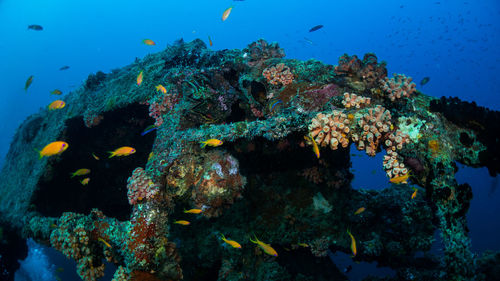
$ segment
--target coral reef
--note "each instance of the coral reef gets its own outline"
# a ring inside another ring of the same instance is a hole
[[[456,163],[477,167],[486,166],[492,175],[499,173],[498,122],[500,114],[457,99],[435,99],[418,92],[411,79],[401,74],[388,79],[385,63],[379,63],[375,54],[366,54],[361,61],[357,56],[342,55],[336,67],[313,60],[304,61],[284,59],[284,52],[277,43],[270,44],[261,39],[240,50],[211,51],[198,39],[191,42],[177,41],[161,52],[149,55],[111,73],[90,75],[83,86],[66,96],[67,109],[49,113],[46,108],[28,118],[17,131],[0,175],[2,179],[0,206],[1,219],[11,222],[15,233],[52,246],[77,263],[77,272],[83,280],[96,280],[103,276],[105,261],[118,265],[112,280],[344,280],[348,277],[325,257],[337,252],[352,254],[352,240],[356,241],[357,253],[352,258],[354,262],[374,262],[393,269],[396,274],[383,280],[457,280],[492,279],[498,253],[479,258],[471,252],[466,217],[472,195],[471,186],[455,181]],[[352,188],[350,142],[371,157],[386,152],[380,165],[387,173],[387,189]],[[37,153],[26,153],[55,140],[68,141],[71,149],[59,155],[39,160]],[[90,169],[91,182],[85,188],[68,174],[82,167]],[[105,158],[104,153],[122,146],[133,146],[135,154],[119,158]],[[444,256],[428,255],[436,230],[440,230]],[[242,248],[233,248],[221,240],[221,234],[240,244]],[[259,237],[267,246],[253,244],[248,238]],[[211,139],[219,145],[201,147],[200,143]],[[278,256],[265,255],[265,247],[271,247]],[[136,83],[137,72],[144,74],[141,86]],[[158,85],[166,87],[164,92],[156,91]]]

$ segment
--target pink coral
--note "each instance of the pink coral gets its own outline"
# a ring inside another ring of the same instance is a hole
[[[378,104],[375,108],[370,108],[363,113],[361,117],[357,122],[356,132],[352,134],[352,139],[356,144],[358,150],[364,150],[369,156],[374,156],[379,145],[380,140],[382,139],[383,135],[389,132],[392,125],[390,112]]]
[[[412,77],[407,77],[402,74],[394,74],[394,77],[390,78],[386,78],[380,81],[382,84],[382,89],[389,94],[387,95],[392,102],[403,97],[410,97],[410,95],[416,92],[416,85],[412,81]]]
[[[275,85],[281,84],[285,86],[293,82],[294,76],[291,71],[289,67],[282,63],[281,63],[274,66],[266,68],[265,68],[262,74],[267,79],[270,84]]]
[[[406,168],[404,164],[401,160],[397,152],[393,151],[388,151],[388,155],[384,155],[383,166],[384,170],[385,170],[388,177],[390,178],[394,178],[394,177],[406,175],[408,173],[408,169]]]
[[[350,131],[349,125],[350,121],[347,117],[347,115],[340,111],[335,110],[330,114],[318,113],[315,118],[312,119],[311,123],[308,127],[310,134],[315,140],[317,144],[323,147],[329,146],[332,150],[336,150],[339,144],[346,149],[349,143],[349,139],[348,135]]]
[[[159,191],[159,186],[154,183],[146,174],[145,170],[139,167],[134,170],[131,177],[128,178],[127,183],[127,187],[128,191],[127,193],[129,202],[132,206],[143,200],[148,200],[154,197]]]
[[[359,96],[353,93],[350,94],[346,92],[342,101],[342,103],[346,109],[347,108],[353,107],[357,109],[358,109],[365,106],[365,105],[369,105],[371,102],[371,98]]]
[[[393,151],[400,150],[403,148],[403,144],[408,144],[410,141],[408,134],[404,133],[399,130],[394,131],[396,132],[391,132],[387,137],[384,143],[388,151]]]

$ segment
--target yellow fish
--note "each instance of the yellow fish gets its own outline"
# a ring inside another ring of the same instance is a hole
[[[136,81],[138,86],[140,86],[142,84],[143,78],[143,71],[141,71],[138,75]]]
[[[393,177],[395,178],[391,178],[390,181],[392,183],[398,184],[405,183],[406,185],[408,177],[410,176],[409,173],[404,175]]]
[[[105,244],[108,248],[111,248],[111,246],[108,242],[103,239],[99,237],[98,240],[99,241],[100,241]]]
[[[149,45],[156,45],[154,41],[150,39],[144,39],[143,42],[144,44]]]
[[[91,172],[90,169],[82,168],[80,169],[79,169],[72,173],[71,178],[75,177],[76,176],[80,176],[89,174]]]
[[[308,247],[310,246],[306,243],[299,243],[296,245],[304,247]]]
[[[210,146],[215,147],[219,146],[223,144],[223,142],[217,139],[208,139],[208,140],[200,142],[201,143],[203,143],[202,149],[203,148],[207,145]]]
[[[353,255],[353,257],[355,257],[357,253],[356,243],[355,239],[349,230],[347,230],[347,232],[351,239],[351,248]]]
[[[224,11],[222,17],[222,21],[225,21],[229,16],[233,7],[232,6],[230,7]]]
[[[256,244],[267,254],[273,256],[278,256],[277,252],[268,244],[265,243],[259,240],[258,240],[256,236],[254,236],[255,238],[255,240],[250,239],[251,242]]]
[[[52,91],[51,90],[51,94],[57,95],[61,95],[62,93],[63,92],[57,89],[56,89]]]
[[[184,226],[189,225],[190,225],[190,222],[185,220],[178,220],[173,223],[177,224],[186,225]]]
[[[167,90],[166,89],[163,85],[160,84],[155,87],[157,91],[160,91],[164,94],[166,94]]]
[[[150,154],[149,153],[147,161],[151,161],[150,160],[154,155],[153,151],[152,153],[151,151]]]
[[[24,91],[25,90],[26,92],[31,84],[32,84],[34,76],[32,75],[30,76],[29,77],[25,83]]]
[[[100,160],[100,158],[93,153],[92,154],[93,158],[96,160]]]
[[[184,213],[197,214],[201,213],[202,211],[202,209],[191,209],[189,210],[184,210]]]
[[[414,191],[411,196],[411,199],[415,199],[416,198],[418,189],[417,188],[413,188],[414,190]]]
[[[109,152],[110,154],[111,155],[107,158],[111,158],[115,156],[127,156],[135,153],[136,151],[134,148],[125,146],[123,147],[117,148],[117,149],[111,152]]]
[[[39,153],[39,159],[50,156],[57,155],[65,151],[69,146],[69,144],[65,142],[61,141],[58,141],[47,144]]]
[[[208,38],[210,47],[211,46],[213,46],[213,43],[209,35]]]
[[[89,183],[90,179],[91,178],[86,177],[88,178],[84,178],[84,179],[80,181],[81,184],[85,186],[86,185]]]
[[[316,142],[313,137],[304,136],[304,138],[307,142],[308,141],[312,142],[313,147],[313,151],[319,160],[320,156],[320,153],[319,148]]]
[[[360,208],[356,210],[354,214],[356,215],[360,214],[366,210],[366,208],[364,207],[360,207]]]
[[[52,110],[61,109],[65,107],[65,102],[61,100],[56,100],[49,104],[49,107],[48,105],[49,110]]]
[[[221,238],[224,242],[228,244],[234,248],[241,248],[241,245],[237,242],[233,240],[230,240],[226,239],[224,235],[222,234],[221,233]]]

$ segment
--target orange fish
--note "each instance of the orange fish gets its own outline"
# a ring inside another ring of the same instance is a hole
[[[406,184],[409,177],[410,176],[409,173],[404,175],[394,177],[390,179],[391,184],[392,183],[399,184],[403,183]]]
[[[83,169],[79,169],[72,173],[71,178],[72,178],[76,176],[80,176],[89,174],[91,172],[90,169],[82,168]]]
[[[273,256],[278,256],[278,254],[270,245],[263,242],[259,240],[258,240],[256,236],[254,236],[255,238],[255,240],[250,239],[251,242],[256,244],[267,254]]]
[[[356,243],[355,239],[349,230],[347,230],[347,232],[351,239],[351,248],[353,255],[353,257],[355,257],[357,253],[357,250]]]
[[[208,140],[200,142],[201,143],[203,143],[202,149],[203,148],[207,145],[210,146],[215,147],[219,146],[223,144],[223,142],[217,139],[208,139]]]
[[[154,41],[150,39],[144,39],[143,42],[144,44],[149,45],[156,45]]]
[[[211,46],[213,46],[213,43],[209,35],[208,38],[210,47]]]
[[[93,158],[96,160],[100,160],[100,158],[93,153],[92,154]]]
[[[52,110],[61,109],[65,107],[65,102],[61,100],[56,100],[49,104],[49,107],[48,105],[49,110]]]
[[[178,220],[173,223],[178,224],[179,224],[187,226],[188,225],[190,225],[190,222],[185,220]]]
[[[136,151],[134,148],[125,146],[123,147],[121,147],[111,152],[109,152],[110,154],[111,155],[107,158],[111,158],[115,156],[127,156],[135,153]]]
[[[232,6],[230,7],[224,11],[222,17],[222,21],[225,21],[229,16],[233,7]]]
[[[303,247],[308,247],[310,246],[306,243],[299,243],[296,245]]]
[[[143,79],[143,71],[141,71],[137,77],[137,84],[139,87],[142,83]]]
[[[320,153],[319,148],[316,142],[313,137],[304,136],[304,138],[306,141],[310,141],[311,142],[313,147],[313,151],[319,160],[320,156]]]
[[[99,241],[100,241],[105,244],[108,248],[111,248],[111,246],[108,242],[103,239],[99,237],[98,240]]]
[[[221,233],[221,238],[224,242],[228,244],[234,248],[241,248],[241,245],[237,242],[233,240],[230,240],[226,239],[224,235],[222,234]]]
[[[188,210],[184,210],[184,213],[198,214],[202,212],[202,209],[192,209]]]
[[[418,189],[417,188],[413,188],[414,190],[414,191],[411,196],[411,199],[415,199],[416,198]]]
[[[155,87],[157,91],[160,91],[164,94],[166,94],[167,90],[166,89],[163,85],[160,84]]]
[[[356,215],[360,214],[365,211],[366,208],[365,207],[361,207],[357,210],[356,210],[354,214]]]
[[[58,141],[47,144],[39,153],[39,158],[57,155],[63,152],[69,147],[68,143],[61,141]]]
[[[83,186],[84,184],[84,186],[88,184],[90,180],[90,178],[86,177],[88,178],[84,178],[84,179],[80,181]]]

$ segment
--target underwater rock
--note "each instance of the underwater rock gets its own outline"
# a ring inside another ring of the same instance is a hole
[[[353,254],[353,261],[375,262],[393,269],[400,280],[473,280],[477,266],[493,271],[486,261],[480,264],[470,250],[466,217],[473,191],[468,184],[458,184],[455,179],[456,162],[475,167],[487,166],[492,174],[498,173],[498,113],[453,99],[435,99],[418,92],[408,76],[387,79],[386,63],[378,63],[375,54],[366,54],[362,61],[356,56],[342,55],[336,68],[314,60],[303,61],[284,59],[284,52],[277,43],[270,44],[261,39],[242,50],[210,51],[201,40],[179,41],[161,52],[149,55],[111,73],[92,73],[81,88],[67,95],[65,110],[51,112],[45,109],[25,120],[16,133],[1,173],[0,212],[2,219],[11,221],[15,232],[52,246],[77,262],[77,271],[83,280],[97,280],[103,273],[105,260],[119,265],[113,280],[316,280],[348,277],[320,259],[336,251]],[[351,142],[369,156],[385,153],[380,165],[388,174],[387,186],[384,190],[353,189],[349,148]],[[34,150],[56,140],[69,142],[69,149],[59,155],[41,159]],[[417,257],[417,252],[429,252],[436,229],[442,233],[444,257]],[[90,182],[85,186],[69,174],[80,168],[90,169]],[[110,158],[105,153],[124,146],[134,147],[136,154]],[[247,238],[255,236],[278,253],[276,257],[268,255]],[[221,234],[241,244],[241,249],[221,246]],[[211,139],[222,145],[201,147],[200,142]],[[136,83],[140,72],[143,80]]]

